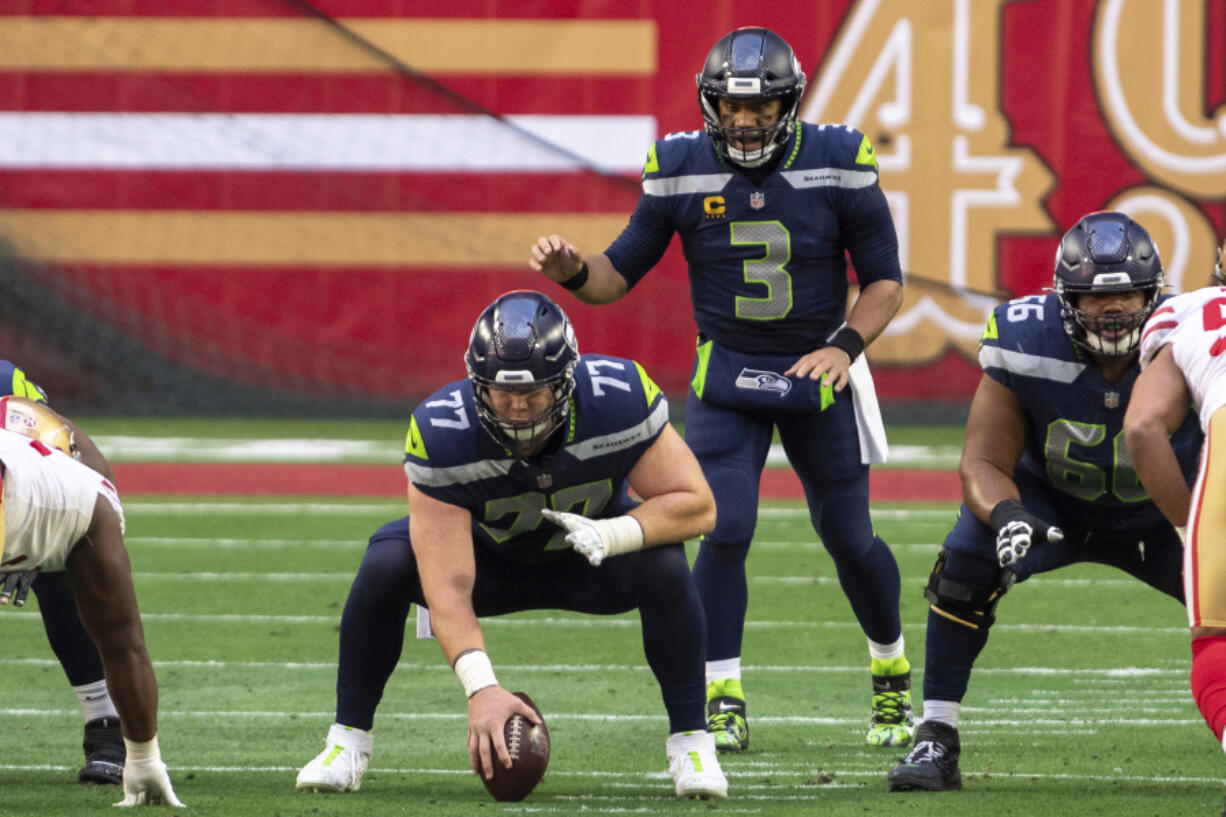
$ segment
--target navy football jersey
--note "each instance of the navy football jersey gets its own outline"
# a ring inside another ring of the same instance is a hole
[[[1026,447],[1017,468],[1045,479],[1055,490],[1054,496],[1061,512],[1089,527],[1104,529],[1136,528],[1161,522],[1162,517],[1137,477],[1124,442],[1122,426],[1127,403],[1141,367],[1135,366],[1118,382],[1110,383],[1096,366],[1090,363],[1064,330],[1056,294],[1026,296],[997,306],[985,329],[979,345],[979,362],[987,375],[1012,390],[1022,406],[1028,424]],[[1171,439],[1185,477],[1193,481],[1202,437],[1195,416],[1190,414]]]
[[[849,253],[862,286],[881,279],[901,280],[897,237],[886,199],[879,186],[875,154],[867,137],[848,126],[800,124],[777,166],[757,185],[747,175],[728,166],[704,131],[673,133],[653,143],[643,173],[642,194],[626,228],[605,253],[632,288],[662,257],[674,233],[679,233],[688,265],[694,317],[701,333],[727,348],[751,354],[803,354],[819,347],[844,321],[848,289],[845,251]]]
[[[27,379],[23,371],[8,360],[0,360],[0,396],[13,395],[30,399],[38,402],[47,403],[47,397],[41,388]]]
[[[474,520],[474,540],[517,562],[543,562],[569,551],[564,530],[543,518],[540,511],[547,508],[598,519],[621,515],[636,505],[628,493],[627,477],[636,463],[669,422],[667,400],[643,369],[635,361],[586,353],[580,357],[568,424],[561,445],[544,457],[524,459],[498,444],[478,421],[471,382],[466,379],[447,384],[414,411],[406,445],[405,468],[410,482],[433,498],[468,509]]]

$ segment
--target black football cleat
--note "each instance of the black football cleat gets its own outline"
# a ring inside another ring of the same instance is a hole
[[[109,784],[122,785],[126,752],[119,721],[115,718],[101,718],[86,722],[84,729],[83,748],[86,760],[79,772],[78,780],[82,783]]]
[[[956,728],[938,721],[925,721],[920,724],[914,736],[914,745],[909,754],[899,762],[897,766],[887,774],[887,788],[889,792],[961,790],[962,784],[958,761],[960,750],[960,739]]]

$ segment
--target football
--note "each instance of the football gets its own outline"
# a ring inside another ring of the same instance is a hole
[[[521,801],[534,790],[544,776],[550,755],[550,734],[539,709],[526,693],[516,691],[514,694],[530,706],[541,718],[540,725],[534,725],[524,717],[517,714],[508,719],[504,727],[504,737],[513,765],[508,769],[498,762],[494,763],[494,775],[491,779],[481,778],[486,788],[495,800],[505,802]]]

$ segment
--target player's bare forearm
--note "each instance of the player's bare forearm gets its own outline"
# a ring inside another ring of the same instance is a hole
[[[999,502],[1005,499],[1020,499],[1020,493],[1010,474],[1003,471],[997,464],[981,459],[968,458],[964,453],[959,466],[959,474],[962,486],[963,500],[974,515],[986,524],[990,522],[991,512]]]
[[[1003,499],[1020,499],[1020,494],[1012,476],[1014,468],[1021,457],[1025,443],[1025,418],[1019,402],[1012,391],[985,374],[981,378],[969,412],[959,469],[964,501],[973,514],[987,524],[993,508]]]
[[[860,334],[866,346],[870,344],[881,334],[900,308],[903,300],[903,289],[901,284],[892,280],[880,280],[867,285],[861,290],[846,319],[847,325]]]
[[[631,512],[643,529],[645,547],[680,542],[708,533],[714,528],[716,517],[715,500],[697,461],[680,436],[671,426],[667,426],[636,464],[629,476],[630,485],[646,501]]]
[[[583,260],[588,264],[589,278],[585,285],[573,293],[577,298],[585,303],[596,305],[606,304],[620,299],[628,290],[626,279],[617,271],[608,257],[602,253],[587,257]]]
[[[471,514],[465,509],[433,498],[410,483],[408,490],[410,539],[416,559],[419,580],[430,612],[431,626],[447,661],[452,665],[460,653],[469,649],[484,649],[484,642],[471,600],[476,570],[473,550]]]
[[[1135,470],[1150,497],[1168,520],[1177,527],[1186,524],[1191,503],[1191,493],[1170,441],[1170,436],[1182,423],[1190,410],[1191,402],[1185,381],[1173,358],[1171,349],[1168,345],[1160,351],[1137,378],[1125,416],[1124,425],[1125,444]]]
[[[1151,499],[1171,524],[1178,527],[1187,523],[1191,500],[1191,491],[1188,487],[1165,428],[1157,419],[1136,419],[1125,427],[1125,444],[1134,465],[1135,470]]]
[[[628,290],[627,282],[617,271],[604,253],[583,257],[579,248],[561,236],[554,234],[538,238],[530,250],[529,266],[545,275],[550,280],[559,284],[570,282],[568,289],[582,302],[596,305],[609,303],[622,297]]]
[[[94,518],[85,535],[69,554],[67,567],[81,620],[97,649],[125,737],[137,741],[151,740],[157,733],[157,687],[156,678],[146,647],[126,550],[123,545],[118,519],[106,498],[98,497],[95,507]]]

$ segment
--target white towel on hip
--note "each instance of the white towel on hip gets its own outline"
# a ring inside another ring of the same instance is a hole
[[[861,354],[851,365],[849,371],[849,379],[861,452],[861,464],[885,463],[888,457],[888,443],[871,373],[865,355]]]

